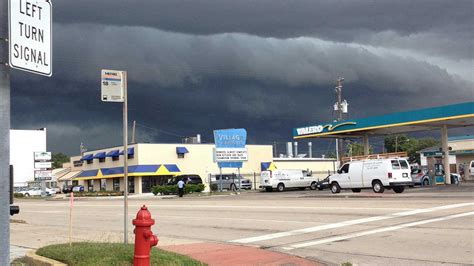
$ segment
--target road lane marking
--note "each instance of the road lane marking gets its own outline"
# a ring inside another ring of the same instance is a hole
[[[355,225],[384,220],[402,217],[410,216],[412,215],[430,212],[468,206],[472,206],[474,205],[473,201],[468,203],[463,203],[448,205],[440,206],[424,209],[417,209],[403,212],[380,216],[371,217],[341,222],[300,229],[270,234],[259,236],[240,239],[229,241],[232,243],[248,244],[249,243],[257,242],[279,238],[297,235],[338,228]]]
[[[318,245],[328,243],[359,237],[364,236],[385,232],[398,230],[404,228],[416,226],[430,223],[444,221],[453,219],[467,216],[474,215],[474,212],[466,212],[468,213],[463,213],[451,215],[443,217],[430,219],[393,226],[377,229],[367,231],[363,232],[353,233],[345,235],[327,238],[314,241],[307,242],[299,244],[295,244],[288,247],[283,247],[283,249],[288,250]]]

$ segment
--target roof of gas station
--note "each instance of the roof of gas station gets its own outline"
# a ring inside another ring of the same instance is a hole
[[[397,134],[438,129],[445,125],[450,128],[474,126],[474,102],[468,102],[456,104],[415,110],[395,113],[358,119],[346,120],[338,122],[332,122],[324,124],[295,128],[293,130],[293,135],[294,139],[322,137],[359,137],[365,135],[380,135]]]

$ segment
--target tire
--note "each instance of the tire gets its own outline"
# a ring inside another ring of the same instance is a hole
[[[372,187],[374,192],[377,193],[383,193],[385,189],[383,185],[380,180],[375,180],[374,182],[373,180]]]
[[[423,186],[429,186],[429,180],[428,179],[424,179],[422,183]]]
[[[299,187],[299,190],[303,190],[302,191],[306,189],[306,187]]]
[[[316,190],[316,182],[312,182],[310,186],[310,190]]]
[[[410,188],[413,188],[415,186],[413,185],[409,185]]]
[[[361,192],[361,189],[359,188],[354,188],[353,187],[352,192],[357,193]]]
[[[25,197],[30,197],[30,194],[29,193],[25,193]]]
[[[265,188],[266,192],[271,192],[274,190],[270,187],[267,187]]]
[[[397,187],[393,187],[394,192],[397,193],[402,193],[404,191],[405,187],[401,186],[395,186]]]
[[[341,188],[340,187],[337,182],[333,182],[331,185],[331,192],[334,194],[340,193]]]
[[[284,184],[283,183],[279,183],[277,187],[277,191],[279,192],[283,192],[285,188]]]

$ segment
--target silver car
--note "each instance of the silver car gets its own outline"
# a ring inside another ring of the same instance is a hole
[[[236,190],[240,187],[242,189],[251,189],[252,187],[252,182],[248,179],[241,176],[240,177],[240,186],[239,183],[239,177],[235,174],[222,174],[222,189],[231,190],[235,191]],[[219,188],[221,184],[221,175],[213,175],[215,176],[211,176],[211,185],[215,185]]]

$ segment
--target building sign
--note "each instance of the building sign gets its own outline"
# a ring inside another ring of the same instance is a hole
[[[51,161],[52,157],[52,153],[50,152],[34,152],[34,160],[37,161]]]
[[[356,122],[342,122],[344,123],[334,124],[336,125],[330,124],[313,126],[298,128],[296,128],[296,132],[297,136],[312,134],[314,134],[326,132],[330,132],[334,131],[337,128],[348,125],[356,125]]]
[[[48,0],[9,0],[9,63],[12,68],[47,76],[52,76],[52,3]]]
[[[124,90],[127,83],[127,78],[126,71],[109,70],[103,69],[101,72],[101,100],[104,102],[124,102]]]
[[[50,170],[37,170],[34,172],[35,176],[35,180],[52,180],[52,171]]]
[[[246,142],[247,133],[245,129],[226,129],[222,130],[214,130],[214,138],[216,147],[214,155],[215,160],[220,168],[242,168],[242,162],[248,160],[248,156],[246,146],[245,148]]]

